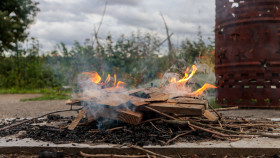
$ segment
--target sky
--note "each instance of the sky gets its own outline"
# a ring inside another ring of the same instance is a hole
[[[215,23],[215,0],[107,0],[107,5],[105,14],[98,35],[99,39],[104,39],[110,33],[114,40],[124,34],[129,36],[132,32],[136,33],[138,32],[156,34],[163,40],[166,38],[166,33],[163,21],[160,14],[162,13],[168,26],[170,33],[173,33],[172,40],[174,44],[178,43],[187,38],[191,40],[197,39],[198,28],[200,25],[202,34],[205,39],[209,37],[213,39],[214,35],[213,31]],[[93,39],[94,28],[98,28],[101,21],[103,12],[105,7],[106,0],[36,0],[40,3],[39,5],[40,11],[35,19],[35,23],[30,26],[29,31],[31,37],[37,38],[40,42],[41,51],[49,51],[54,49],[56,44],[62,42],[66,44],[69,49],[75,40],[81,43],[84,43],[85,39]]]

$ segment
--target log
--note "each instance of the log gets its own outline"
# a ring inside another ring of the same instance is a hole
[[[189,104],[185,104],[167,103],[150,103],[148,106],[153,108],[161,112],[167,113],[171,113],[182,114],[193,116],[202,116],[205,111],[205,106],[203,105]]]

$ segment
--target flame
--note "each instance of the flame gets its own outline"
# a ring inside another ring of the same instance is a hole
[[[84,74],[88,75],[91,79],[92,82],[98,84],[101,80],[101,78],[97,72],[93,71],[89,72],[85,72],[81,73]]]
[[[116,87],[119,88],[124,88],[125,84],[125,82],[119,81],[118,82]]]
[[[178,89],[178,90],[183,87],[185,86],[186,82],[193,77],[197,70],[197,67],[194,65],[192,65],[192,70],[191,74],[188,75],[187,73],[189,70],[188,68],[186,69],[185,76],[181,79],[177,81],[175,76],[169,80],[170,83],[175,84]],[[190,96],[197,97],[201,95],[202,95],[202,94],[206,89],[213,88],[217,88],[217,87],[207,83],[205,83],[202,87],[197,90],[196,91],[189,94]]]
[[[105,81],[105,85],[109,83],[110,81],[110,74],[108,74],[108,76]]]
[[[116,74],[114,74],[114,86],[116,86],[117,81]]]
[[[89,76],[90,79],[91,77],[91,81],[96,84],[101,84],[107,86],[105,85],[109,84],[111,77],[111,76],[109,73],[104,83],[102,81],[101,83],[101,78],[99,74],[97,72],[93,71],[89,72],[84,72],[81,74],[85,74]],[[115,73],[114,75],[114,85],[111,87],[121,88],[125,88],[123,87],[127,84],[125,82],[119,81],[117,83],[117,77]]]
[[[185,73],[185,76],[181,79],[177,81],[176,82],[176,78],[174,77],[169,80],[170,83],[175,83],[179,85],[183,85],[181,86],[185,85],[186,82],[194,75],[197,70],[197,67],[194,65],[192,65],[192,71],[190,75],[187,74],[188,69],[189,71],[188,67]]]
[[[198,96],[202,95],[202,94],[206,89],[211,88],[218,88],[215,86],[207,83],[206,82],[203,86],[194,92],[193,91],[190,95],[194,97],[198,97]]]

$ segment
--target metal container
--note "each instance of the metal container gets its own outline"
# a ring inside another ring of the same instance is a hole
[[[216,15],[215,38],[216,45],[215,56],[215,68],[217,87],[217,101],[218,105],[225,106],[253,107],[256,108],[280,108],[280,85],[279,81],[280,75],[280,0],[216,0]]]

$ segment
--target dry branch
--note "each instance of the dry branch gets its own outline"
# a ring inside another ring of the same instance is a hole
[[[77,111],[81,110],[83,108],[79,108],[79,109],[62,110],[52,112],[36,117],[26,120],[22,121],[12,125],[1,128],[0,131],[1,131],[15,127],[23,124],[26,123],[30,122],[35,120],[46,116],[49,115],[62,112]]]

